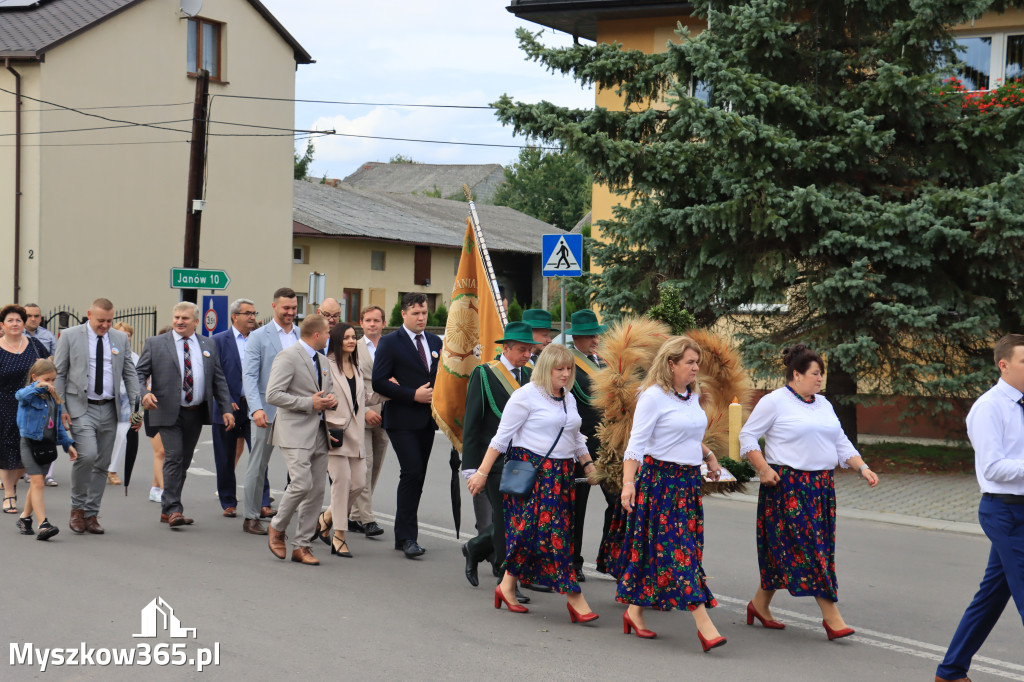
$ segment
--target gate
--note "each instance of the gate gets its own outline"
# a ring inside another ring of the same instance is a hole
[[[153,306],[138,306],[124,309],[115,308],[114,322],[123,322],[133,327],[132,350],[140,355],[146,339],[156,334],[157,328],[157,308]],[[60,333],[66,328],[86,322],[87,317],[78,314],[75,309],[65,306],[59,306],[50,310],[49,314],[45,317],[42,323],[50,332],[59,337]]]

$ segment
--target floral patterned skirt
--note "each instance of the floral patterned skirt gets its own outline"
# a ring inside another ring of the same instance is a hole
[[[702,604],[708,607],[718,606],[709,589],[702,565],[703,535],[702,481],[700,467],[665,462],[646,456],[639,472],[634,512],[628,515],[625,542],[622,550],[620,576],[616,601],[661,610],[684,608],[692,610]]]
[[[762,590],[787,589],[794,596],[813,596],[838,601],[838,585],[835,570],[835,521],[836,503],[833,470],[803,471],[784,466],[770,465],[781,477],[776,487],[760,485],[758,502],[756,540]]]
[[[581,591],[573,570],[573,538],[575,493],[574,476],[574,459],[547,459],[524,448],[512,447],[508,454],[509,459],[530,461],[538,468],[533,494],[527,498],[503,495],[507,551],[504,568],[522,583],[549,587],[560,593],[577,593]]]
[[[620,561],[621,551],[626,539],[626,531],[628,514],[619,502],[610,511],[611,517],[607,533],[603,535],[596,562],[598,572],[609,574],[616,578],[621,577],[622,562]]]

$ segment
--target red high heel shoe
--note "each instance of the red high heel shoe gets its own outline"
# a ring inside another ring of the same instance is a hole
[[[569,612],[572,623],[586,623],[596,620],[600,617],[594,612],[583,614],[578,613],[571,605],[567,603],[567,608]]]
[[[786,625],[776,620],[767,619],[761,616],[753,605],[752,602],[748,602],[746,614],[748,625],[752,625],[755,618],[760,621],[763,627],[770,629],[785,629]]]
[[[517,603],[509,602],[505,597],[499,585],[495,588],[494,605],[494,609],[500,609],[501,603],[504,603],[510,612],[517,613],[528,613],[529,609]]]
[[[856,632],[854,629],[848,627],[836,630],[832,629],[824,619],[822,623],[830,641],[852,635]]]
[[[628,611],[623,614],[623,633],[629,635],[631,630],[634,630],[639,638],[651,639],[656,638],[657,634],[653,631],[640,628],[635,624],[629,616]]]
[[[705,654],[712,649],[725,645],[727,641],[723,635],[708,641],[698,630],[698,636],[704,652]]]

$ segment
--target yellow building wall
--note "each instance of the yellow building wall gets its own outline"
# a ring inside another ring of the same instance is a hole
[[[180,294],[169,286],[169,268],[182,265],[191,120],[196,80],[186,76],[187,23],[181,16],[177,2],[143,2],[128,9],[48,52],[43,65],[16,65],[25,74],[25,94],[80,109],[116,105],[161,104],[165,107],[91,110],[107,117],[143,122],[176,121],[165,125],[185,133],[138,127],[26,137],[22,176],[21,300],[37,300],[45,309],[63,303],[83,311],[96,296],[109,297],[117,307],[156,305],[168,313]],[[292,213],[292,137],[210,137],[208,146],[206,206],[201,225],[200,266],[226,270],[232,279],[226,295],[268,301],[274,289],[290,280]],[[206,0],[200,17],[223,22],[221,53],[223,83],[211,82],[211,119],[288,128],[295,126],[292,103],[228,99],[215,95],[236,94],[294,98],[295,64],[293,50],[245,0]],[[46,111],[25,117],[25,132],[117,125],[67,111]],[[0,248],[13,243],[12,191],[0,193]],[[0,147],[0,183],[12,188],[13,150]],[[1,277],[0,300],[12,299],[13,277]],[[14,116],[0,113],[0,132],[13,132]],[[254,132],[213,124],[209,132]],[[25,109],[40,109],[38,102],[26,102]],[[13,83],[4,70],[4,88]]]
[[[306,237],[294,237],[294,247],[305,247],[308,263],[292,264],[292,288],[299,294],[307,294],[309,275],[313,271],[326,274],[326,296],[342,300],[344,289],[360,289],[363,307],[370,304],[378,305],[385,310],[385,323],[390,317],[391,311],[398,299],[399,292],[418,292],[436,296],[438,305],[443,301],[447,307],[452,292],[461,249],[455,248],[431,247],[431,285],[418,285],[413,282],[415,246],[409,244],[353,239]],[[384,271],[371,270],[371,251],[382,251],[386,253]],[[315,306],[308,304],[305,313],[315,313]]]

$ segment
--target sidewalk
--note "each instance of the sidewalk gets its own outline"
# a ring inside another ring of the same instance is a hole
[[[977,534],[983,534],[978,522],[977,512],[981,494],[976,477],[972,474],[880,474],[879,484],[873,489],[861,478],[854,473],[843,471],[835,476],[838,516],[932,529]],[[730,495],[726,498],[757,504],[759,483],[754,481],[747,484],[747,493]]]

